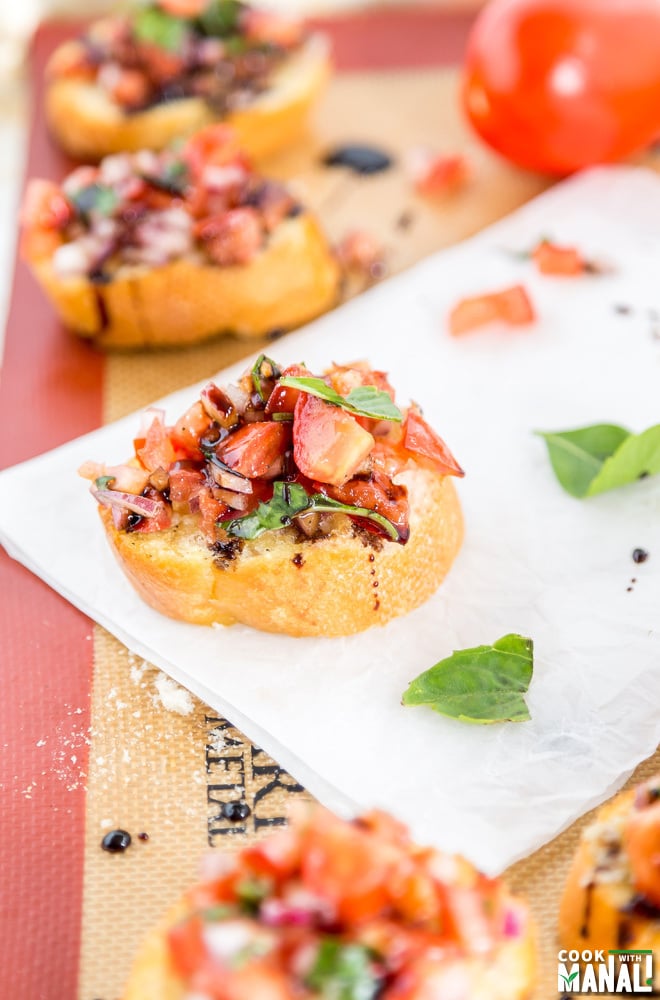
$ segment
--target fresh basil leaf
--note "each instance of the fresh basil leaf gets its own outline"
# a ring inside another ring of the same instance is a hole
[[[253,512],[240,518],[219,522],[221,527],[234,537],[246,539],[255,539],[267,531],[280,530],[290,525],[293,517],[312,506],[312,499],[300,484],[280,482],[275,482],[272,500],[265,502],[261,502]]]
[[[254,365],[251,371],[251,375],[254,388],[263,402],[267,400],[269,393],[265,393],[263,387],[263,382],[279,378],[280,374],[280,370],[276,363],[262,353],[256,360]]]
[[[102,184],[94,183],[81,188],[69,197],[77,213],[83,217],[87,217],[93,212],[100,215],[110,216],[118,204],[118,196],[112,188]]]
[[[346,944],[335,938],[327,937],[321,941],[314,964],[307,976],[306,985],[325,1000],[374,1000],[382,986],[381,980],[374,970],[370,952],[365,946],[358,944]]]
[[[427,705],[439,713],[464,722],[485,724],[508,721],[515,722],[527,721],[531,718],[523,696],[528,689],[533,674],[533,643],[531,639],[515,634],[509,634],[496,641],[492,646],[487,645],[457,651],[417,677],[403,695],[403,705]]]
[[[203,911],[203,917],[205,921],[212,922],[222,921],[228,919],[237,915],[237,911],[235,906],[228,904],[218,904],[208,908]]]
[[[240,26],[240,16],[244,6],[239,0],[212,0],[198,17],[198,24],[203,33],[210,36],[225,38],[236,33]]]
[[[240,881],[236,887],[236,892],[237,898],[243,912],[253,916],[257,915],[261,904],[272,891],[272,886],[271,882],[264,879],[247,878]]]
[[[141,174],[142,178],[153,187],[166,192],[174,196],[180,196],[184,194],[188,186],[188,172],[187,165],[181,161],[173,161],[166,164],[159,175],[153,174]]]
[[[267,531],[280,530],[289,526],[294,517],[309,510],[325,513],[341,512],[351,516],[367,519],[378,525],[392,541],[403,541],[396,527],[387,518],[375,511],[369,509],[347,505],[321,494],[309,495],[300,484],[278,482],[274,484],[273,498],[266,502],[261,502],[253,512],[238,518],[219,522],[219,526],[231,536],[251,540],[259,537]]]
[[[641,478],[660,473],[660,425],[656,425],[639,434],[632,434],[625,439],[611,456],[606,459],[599,473],[590,484],[588,495],[592,496],[633,482]]]
[[[598,494],[633,482],[647,475],[660,473],[660,424],[636,435],[618,425],[600,424],[563,432],[537,432],[546,442],[552,467],[562,487],[574,497],[581,498]]]
[[[171,15],[159,8],[154,6],[138,11],[133,20],[133,35],[139,41],[152,44],[169,51],[180,51],[189,27],[186,19]]]
[[[368,508],[364,508],[348,505],[321,494],[316,494],[311,497],[313,510],[323,513],[341,512],[351,516],[355,516],[367,519],[380,526],[390,538],[395,541],[401,540],[399,533],[395,525],[382,515],[375,511]]]
[[[392,401],[388,393],[373,386],[361,386],[352,390],[344,397],[318,377],[296,376],[285,376],[278,381],[280,385],[297,388],[326,401],[356,415],[377,419],[383,419],[399,422],[403,419],[401,412]]]
[[[106,475],[95,478],[95,485],[98,489],[103,490],[109,488],[109,484],[114,481],[115,477]]]

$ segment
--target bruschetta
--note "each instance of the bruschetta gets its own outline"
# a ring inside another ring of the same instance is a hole
[[[23,215],[22,253],[66,326],[104,348],[135,348],[190,345],[227,331],[248,337],[289,329],[313,318],[337,303],[341,269],[317,222],[284,185],[255,173],[227,126],[214,125],[197,133],[176,151],[125,153],[106,157],[98,166],[77,167],[61,185],[34,179],[27,189]]]
[[[385,813],[375,812],[351,822],[342,821],[320,807],[297,810],[291,826],[234,855],[219,851],[207,859],[204,877],[146,940],[136,960],[124,994],[124,1000],[182,1000],[190,996],[226,1000],[286,1000],[322,998],[357,1000],[523,1000],[531,996],[535,978],[535,946],[528,908],[522,900],[511,895],[500,880],[486,878],[464,859],[412,844],[405,828]]]
[[[110,544],[136,590],[154,608],[172,617],[203,625],[242,623],[262,630],[300,636],[333,636],[353,634],[412,610],[431,596],[444,578],[460,546],[463,532],[461,511],[451,478],[464,473],[442,440],[425,421],[417,405],[400,411],[385,373],[362,366],[334,367],[321,379],[300,364],[283,368],[261,354],[237,385],[221,388],[212,381],[175,425],[167,425],[162,411],[148,411],[129,464],[111,468],[89,461],[79,471],[90,480]]]
[[[157,0],[128,13],[95,21],[82,37],[68,41],[55,51],[48,64],[45,103],[47,120],[54,139],[71,155],[81,160],[96,160],[113,153],[164,148],[173,140],[221,119],[233,126],[247,153],[259,159],[287,146],[301,132],[308,112],[329,76],[329,48],[325,36],[308,33],[299,21],[274,12],[256,9],[236,0]]]
[[[660,961],[660,774],[635,788],[623,792],[600,809],[594,822],[584,831],[570,870],[560,908],[560,935],[562,948],[578,952],[600,950],[607,954],[611,949],[623,953],[643,949],[652,951],[657,965]],[[660,976],[656,971],[656,989],[660,984]]]

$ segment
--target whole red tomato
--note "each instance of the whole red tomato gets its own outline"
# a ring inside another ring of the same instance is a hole
[[[476,130],[492,147],[521,166],[548,173],[565,174],[592,164],[621,160],[652,142],[660,132],[660,0],[492,0],[477,19],[468,44],[463,95],[465,109]]]

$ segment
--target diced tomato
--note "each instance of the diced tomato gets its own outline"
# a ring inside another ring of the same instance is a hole
[[[288,387],[277,384],[268,399],[265,410],[266,414],[270,414],[274,412],[282,412],[293,413],[301,391],[292,387]],[[281,377],[310,377],[310,372],[303,366],[293,364],[282,371]]]
[[[139,48],[139,56],[150,79],[158,84],[162,84],[178,76],[185,69],[185,61],[180,53],[166,49],[158,45],[141,41]]]
[[[395,392],[388,379],[387,373],[356,366],[335,366],[328,374],[328,378],[333,388],[340,394],[345,396],[353,389],[363,386],[372,386],[387,393],[394,402]]]
[[[208,5],[208,0],[159,0],[159,5],[162,10],[176,17],[190,18],[194,18],[203,12]]]
[[[568,276],[575,276],[585,273],[585,262],[579,251],[572,247],[561,247],[543,239],[532,252],[532,258],[540,273],[545,275]]]
[[[403,866],[403,870],[396,875],[390,882],[390,892],[393,905],[399,914],[406,920],[412,923],[437,921],[441,917],[443,909],[442,900],[437,884],[431,875],[408,864]]]
[[[333,903],[341,919],[349,924],[362,923],[377,918],[389,906],[388,877],[399,856],[397,849],[383,842],[361,829],[324,814],[323,820],[312,823],[306,834],[302,870],[302,880],[308,889]]]
[[[207,253],[214,262],[222,266],[248,264],[258,253],[264,241],[264,233],[258,212],[252,207],[240,207],[202,220],[195,228],[195,235],[202,242]]]
[[[222,966],[208,958],[191,979],[189,985],[194,995],[208,997],[212,1000],[294,1000],[294,994],[288,984],[285,973],[267,960],[254,959],[247,964],[238,964],[233,968]]]
[[[174,467],[169,474],[169,495],[172,503],[190,503],[191,499],[196,497],[205,483],[205,476],[201,471],[187,468],[178,468]]]
[[[195,971],[205,960],[207,953],[203,938],[203,920],[196,915],[186,920],[175,924],[167,932],[167,938],[170,957],[175,970],[179,976],[185,980],[189,979]]]
[[[219,450],[219,457],[232,470],[251,479],[267,476],[273,465],[284,453],[290,445],[291,430],[286,421],[261,421],[255,423],[247,424],[229,435]]]
[[[159,419],[154,419],[147,431],[143,446],[137,450],[137,456],[145,467],[152,472],[159,468],[167,470],[175,460],[175,452],[169,437],[168,431]]]
[[[139,69],[121,68],[112,79],[108,87],[109,96],[121,106],[130,108],[139,107],[147,102],[151,93],[151,84],[147,75]]]
[[[261,44],[270,44],[288,48],[296,47],[303,40],[303,24],[295,18],[283,15],[275,11],[248,7],[244,9],[242,20],[242,27],[246,38]]]
[[[306,393],[301,393],[295,407],[293,429],[294,459],[301,472],[306,476],[322,483],[340,486],[347,481],[367,458],[375,442],[373,436],[360,425],[354,417],[342,409]]]
[[[170,440],[176,449],[184,452],[185,456],[198,460],[203,457],[199,444],[200,440],[211,428],[213,422],[200,401],[196,401],[176,423],[170,434]]]
[[[213,124],[193,134],[184,145],[182,152],[182,156],[194,178],[200,178],[205,167],[210,164],[222,165],[237,164],[249,168],[249,160],[238,150],[236,136],[231,127],[223,124]]]
[[[21,211],[21,220],[24,226],[31,228],[39,228],[61,230],[72,220],[74,213],[73,209],[57,184],[48,180],[38,179],[32,179],[27,186]]]
[[[342,238],[336,248],[336,253],[340,263],[345,269],[367,275],[371,278],[380,277],[384,267],[385,251],[379,240],[369,232],[362,230],[352,230]]]
[[[423,196],[436,197],[452,193],[465,185],[470,178],[472,173],[468,160],[462,154],[446,155],[439,154],[430,149],[419,147],[410,150],[408,156],[408,171],[417,192]]]
[[[217,534],[216,530],[217,522],[223,519],[228,515],[230,508],[213,497],[211,490],[209,487],[200,489],[196,496],[196,502],[198,505],[200,517],[200,528],[205,537],[211,542],[217,541]]]
[[[485,911],[486,898],[482,892],[476,892],[472,886],[453,886],[444,888],[445,898],[458,939],[469,953],[488,953],[495,945],[495,931]]]
[[[405,419],[403,445],[405,449],[416,457],[421,457],[429,461],[437,472],[443,475],[464,476],[464,472],[444,442],[423,418],[416,406],[411,406]]]
[[[161,511],[154,517],[144,517],[131,531],[142,533],[153,533],[165,530],[171,527],[172,521],[172,512],[171,507],[167,504],[163,504]]]
[[[449,318],[449,328],[452,335],[459,335],[495,321],[499,321],[512,325],[526,325],[536,321],[535,311],[527,293],[521,284],[498,292],[463,299],[452,309]]]
[[[381,472],[373,471],[367,478],[354,478],[339,486],[329,486],[320,482],[314,483],[319,491],[347,505],[367,508],[382,515],[395,525],[402,540],[407,540],[409,533],[408,519],[409,509],[407,489],[403,486],[395,484]]]
[[[301,863],[301,848],[300,835],[294,830],[290,828],[279,832],[256,844],[245,849],[242,853],[242,858],[251,874],[270,876],[278,880],[286,879],[295,873]]]

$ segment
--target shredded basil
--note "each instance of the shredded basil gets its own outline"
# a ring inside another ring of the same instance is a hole
[[[80,217],[87,218],[93,212],[99,215],[110,216],[118,205],[118,196],[112,188],[102,184],[94,183],[81,188],[68,198]]]
[[[171,15],[156,6],[149,6],[137,12],[133,21],[133,35],[139,41],[149,43],[164,49],[175,52],[180,50],[190,26],[185,19]]]
[[[220,526],[231,536],[250,540],[254,539],[269,531],[280,530],[291,525],[293,518],[298,515],[312,510],[320,513],[329,512],[339,512],[369,520],[378,525],[391,540],[400,541],[400,535],[395,525],[382,515],[370,509],[347,505],[321,494],[309,495],[300,484],[277,481],[274,485],[273,498],[267,502],[260,502],[257,508],[252,512],[239,518],[219,522]]]
[[[266,402],[269,394],[264,392],[263,387],[264,381],[279,379],[280,373],[280,369],[274,361],[262,353],[257,359],[251,371],[251,375],[254,388],[263,402]],[[264,372],[264,366],[270,366],[270,373]]]
[[[199,16],[197,22],[200,29],[206,35],[225,39],[237,33],[240,28],[240,17],[245,5],[237,0],[211,0]]]
[[[374,386],[359,386],[351,390],[346,396],[342,396],[320,378],[303,376],[284,376],[278,381],[281,386],[296,388],[322,399],[353,414],[374,419],[381,419],[400,422],[404,419],[401,412],[396,406],[387,392],[378,389]]]
[[[354,943],[347,944],[336,938],[328,937],[321,941],[314,964],[307,976],[306,985],[326,1000],[375,1000],[380,991],[382,983],[373,966],[372,953],[365,946]]]

